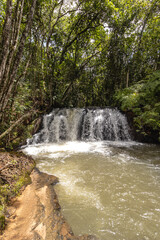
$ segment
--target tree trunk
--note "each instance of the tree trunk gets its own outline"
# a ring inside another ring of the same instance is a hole
[[[126,84],[126,88],[128,88],[129,84],[129,69],[127,72]]]
[[[7,0],[6,15],[3,31],[2,36],[1,47],[0,64],[0,88],[3,81],[3,75],[5,71],[6,64],[8,55],[9,55],[9,49],[11,33],[12,16],[12,0]]]
[[[20,36],[20,28],[21,24],[24,5],[24,0],[18,1],[16,7],[15,12],[17,15],[17,20],[11,22],[12,15],[12,11],[11,5],[12,7],[12,1],[7,1],[6,21],[3,33],[3,35],[2,39],[7,38],[5,37],[6,31],[8,35],[7,40],[8,38],[7,44],[5,44],[5,51],[3,51],[4,55],[1,57],[2,61],[0,66],[2,70],[1,69],[0,96],[0,121],[2,121],[2,118],[4,114],[4,110],[5,110],[8,104],[10,97],[12,93],[12,89],[14,89],[14,85],[18,83],[15,81],[17,72],[22,59],[25,43],[31,27],[36,5],[37,0],[33,0],[32,3],[25,28],[20,39],[19,43],[18,45],[18,40]],[[11,31],[10,29],[12,29],[12,39],[10,39]],[[5,41],[4,40],[1,42],[3,43]],[[8,56],[9,58],[7,62],[7,60]]]
[[[38,111],[35,110],[34,112],[33,110],[27,113],[21,117],[11,126],[10,127],[9,129],[8,129],[0,135],[0,141],[2,139],[7,135],[17,126],[21,123],[26,119],[32,115],[33,114],[37,113]]]

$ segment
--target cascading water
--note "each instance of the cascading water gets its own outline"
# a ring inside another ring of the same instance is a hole
[[[55,109],[49,114],[44,116],[43,123],[43,127],[41,131],[33,136],[33,138],[28,141],[29,144],[44,143],[42,142],[48,143],[64,141],[70,141],[80,140],[85,141],[104,140],[117,141],[121,140],[126,141],[130,140],[129,129],[125,116],[117,110],[113,109],[106,108],[104,109]]]
[[[42,171],[57,176],[60,182],[55,187],[63,213],[76,235],[88,233],[93,234],[104,240],[143,240],[160,240],[160,162],[160,147],[157,145],[141,144],[130,140],[128,125],[125,116],[115,109],[104,108],[106,109],[54,109],[49,115],[45,115],[43,121],[43,127],[41,131],[33,136],[28,142],[28,146],[23,149],[24,153],[31,155],[36,161],[37,167]]]

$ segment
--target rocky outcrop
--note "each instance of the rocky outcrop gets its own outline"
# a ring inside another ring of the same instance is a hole
[[[38,169],[34,169],[31,175],[32,183],[26,187],[26,188],[23,192],[23,194],[16,199],[13,204],[12,207],[8,208],[8,216],[7,225],[6,229],[3,234],[0,238],[0,240],[63,240],[96,240],[96,237],[90,235],[86,235],[78,237],[74,236],[73,232],[63,216],[61,212],[60,207],[56,193],[54,189],[54,185],[59,181],[56,177],[49,175],[45,173],[41,173]]]

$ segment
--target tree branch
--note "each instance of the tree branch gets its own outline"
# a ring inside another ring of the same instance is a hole
[[[31,116],[31,115],[36,113],[39,111],[37,110],[32,110],[32,111],[27,113],[21,117],[12,125],[11,125],[9,129],[8,129],[0,135],[0,139],[2,139],[7,135],[17,126],[21,123],[27,118]]]

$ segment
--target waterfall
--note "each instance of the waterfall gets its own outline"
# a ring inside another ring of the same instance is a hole
[[[106,140],[113,141],[130,141],[129,129],[127,121],[125,116],[117,110],[108,108],[102,109],[80,109],[76,108],[74,109],[55,109],[49,114],[44,116],[43,121],[43,127],[41,131],[33,136],[33,138],[28,140],[28,144],[47,143],[65,141],[77,141],[75,140],[90,141]]]

